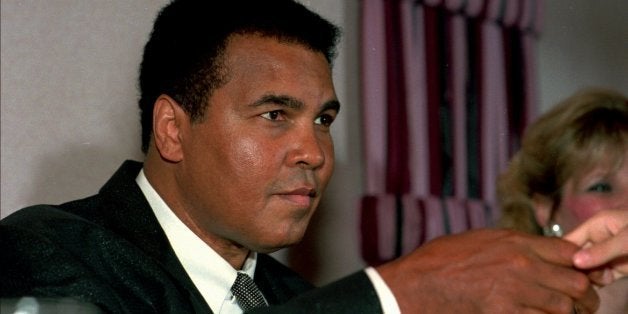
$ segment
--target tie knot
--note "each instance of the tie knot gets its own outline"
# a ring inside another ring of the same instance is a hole
[[[266,306],[267,304],[261,292],[256,285],[252,279],[248,275],[244,273],[238,272],[237,277],[231,289],[238,303],[244,312],[258,307]]]

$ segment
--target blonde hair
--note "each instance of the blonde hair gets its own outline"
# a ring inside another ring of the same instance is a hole
[[[620,93],[606,89],[590,88],[579,92],[566,99],[541,116],[527,128],[522,141],[522,147],[512,158],[506,171],[498,177],[497,198],[503,212],[499,224],[502,227],[512,228],[532,233],[542,233],[534,215],[533,196],[537,194],[552,199],[556,205],[560,202],[562,188],[567,180],[573,178],[577,179],[603,162],[618,168],[628,150],[628,99]]]

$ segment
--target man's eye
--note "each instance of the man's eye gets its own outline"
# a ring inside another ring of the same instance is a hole
[[[612,187],[610,184],[606,183],[597,183],[588,188],[587,191],[594,192],[610,192],[612,191]]]
[[[275,110],[273,111],[272,111],[261,114],[261,118],[262,117],[266,119],[274,121],[279,120],[282,118],[282,112],[279,110]]]
[[[327,114],[320,115],[315,121],[316,124],[318,124],[329,127],[333,122],[335,118],[331,115]]]

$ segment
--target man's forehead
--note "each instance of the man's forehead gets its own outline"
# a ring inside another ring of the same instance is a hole
[[[245,51],[256,52],[260,45],[269,46],[278,44],[302,49],[306,51],[318,54],[326,60],[325,55],[322,51],[317,51],[305,43],[297,39],[288,37],[280,37],[259,32],[243,32],[239,33],[235,33],[228,36],[225,42],[224,49],[226,55],[236,47],[241,47],[250,48]],[[332,65],[326,62],[330,69]]]

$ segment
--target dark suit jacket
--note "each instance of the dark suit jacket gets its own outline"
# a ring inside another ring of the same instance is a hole
[[[139,162],[126,161],[97,195],[56,206],[40,205],[23,209],[0,221],[0,297],[5,298],[28,296],[60,298],[69,297],[95,304],[107,312],[120,313],[211,313],[210,309],[180,263],[135,180],[142,166]],[[324,287],[315,288],[295,273],[268,255],[259,254],[255,277],[256,282],[272,306],[257,312],[284,313],[381,313],[381,308],[373,287],[364,272],[359,272]]]

